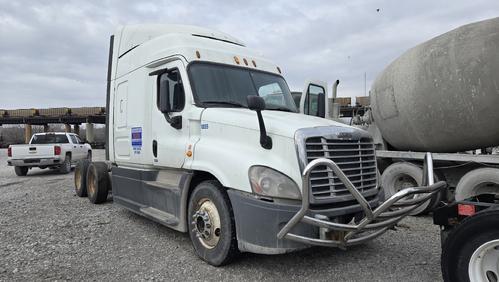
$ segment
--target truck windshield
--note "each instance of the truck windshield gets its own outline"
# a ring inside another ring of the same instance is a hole
[[[69,143],[69,141],[66,135],[62,134],[46,134],[44,135],[34,135],[30,143],[31,144],[52,144]]]
[[[288,87],[284,79],[280,76],[269,73],[237,67],[204,63],[194,63],[189,68],[189,73],[195,98],[197,104],[203,107],[247,107],[247,102],[246,97],[250,95],[257,95],[261,97],[265,100],[267,110],[276,110],[294,112],[298,112]]]

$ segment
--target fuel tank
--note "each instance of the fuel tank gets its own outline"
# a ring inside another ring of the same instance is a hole
[[[499,145],[499,17],[463,26],[438,36],[407,51],[388,66],[376,79],[371,89],[371,101],[373,120],[379,128],[385,141],[398,150],[441,152],[456,152]]]

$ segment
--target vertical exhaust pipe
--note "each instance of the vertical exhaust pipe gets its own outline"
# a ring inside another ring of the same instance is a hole
[[[339,103],[336,102],[337,94],[337,89],[340,82],[339,80],[336,80],[333,85],[332,92],[332,97],[329,108],[329,115],[331,119],[339,119],[340,113],[340,107]]]

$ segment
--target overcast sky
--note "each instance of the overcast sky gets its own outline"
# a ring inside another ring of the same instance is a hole
[[[143,23],[170,23],[199,25],[226,32],[244,41],[249,47],[261,50],[265,56],[280,65],[292,90],[301,90],[306,79],[318,79],[327,81],[330,86],[335,79],[340,79],[339,96],[364,96],[364,73],[367,73],[367,90],[377,74],[388,64],[406,50],[415,45],[461,25],[480,20],[499,16],[499,0],[449,1],[427,0],[409,1],[280,1],[276,0],[254,1],[123,1],[105,0],[71,1],[67,0],[51,1],[0,0],[0,108],[54,107],[65,106],[105,106],[106,74],[109,37],[117,25]]]

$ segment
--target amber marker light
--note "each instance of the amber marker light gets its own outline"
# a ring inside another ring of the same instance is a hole
[[[200,57],[200,52],[198,51],[196,51],[196,56],[199,60],[201,56]]]
[[[252,63],[255,68],[257,67],[256,63],[253,59],[252,62]]]
[[[246,66],[248,66],[248,62],[246,58],[243,58],[243,60]]]
[[[237,62],[235,63],[239,65],[240,63],[239,58],[236,56],[234,56],[234,61]]]

